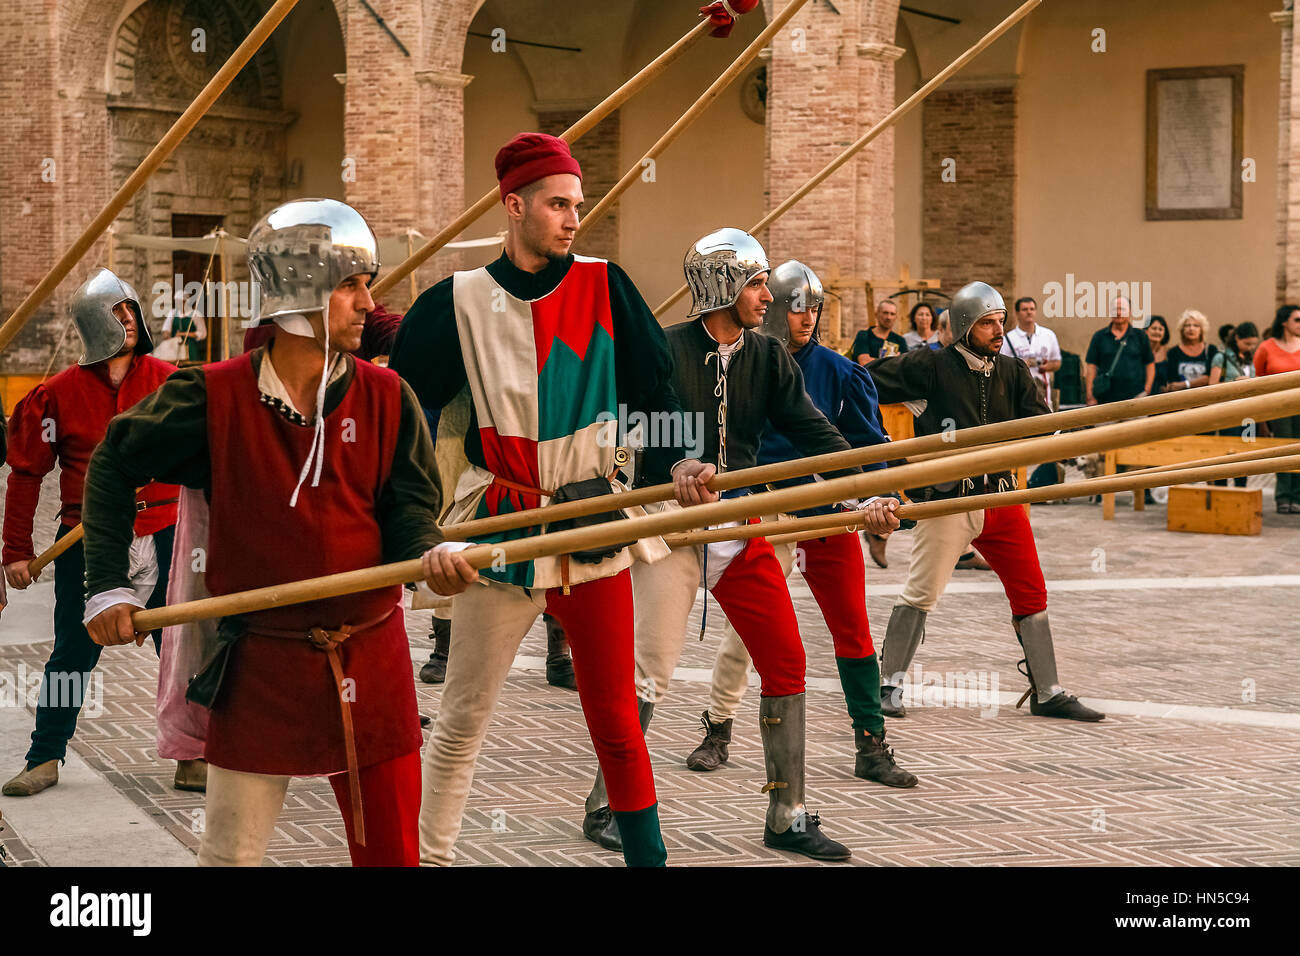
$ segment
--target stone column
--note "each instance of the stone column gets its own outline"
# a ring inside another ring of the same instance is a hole
[[[772,44],[768,72],[767,125],[768,154],[767,175],[769,209],[780,203],[894,107],[894,62],[903,51],[893,45],[898,6],[896,0],[846,0],[833,5],[810,2]],[[774,263],[797,257],[826,277],[837,267],[842,275],[866,278],[893,270],[893,134],[888,131],[774,224],[763,240]],[[870,323],[861,289],[845,292],[841,312],[842,332],[846,337]]]
[[[1297,101],[1298,91],[1293,81],[1296,54],[1293,31],[1293,12],[1289,4],[1286,9],[1270,14],[1271,18],[1281,29],[1281,50],[1279,103],[1276,300],[1278,304],[1300,300],[1300,121],[1300,105]]]

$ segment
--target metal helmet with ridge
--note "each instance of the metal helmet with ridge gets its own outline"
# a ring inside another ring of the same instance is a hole
[[[956,292],[950,300],[948,312],[951,333],[954,342],[961,342],[975,323],[986,315],[998,311],[1007,312],[1005,303],[999,292],[991,286],[981,281],[975,281],[964,286]]]
[[[820,280],[813,270],[798,260],[788,260],[771,270],[767,284],[774,301],[768,305],[761,331],[788,345],[790,338],[787,314],[814,311],[819,321],[825,298],[824,289]],[[812,341],[817,341],[817,327],[813,328]]]
[[[138,355],[147,354],[153,350],[153,344],[138,294],[132,286],[109,269],[100,268],[75,292],[69,305],[69,310],[83,344],[83,354],[77,363],[85,367],[118,355],[127,341],[126,329],[112,312],[116,306],[124,302],[134,312],[137,337],[134,353]]]
[[[253,228],[248,236],[247,257],[250,272],[258,287],[258,308],[253,324],[272,319],[294,334],[313,335],[304,313],[325,311],[334,289],[347,278],[361,273],[374,277],[380,268],[378,241],[366,221],[351,205],[332,199],[307,198],[287,202],[269,211]]]
[[[692,305],[687,317],[695,317],[705,313],[732,307],[746,286],[755,276],[770,271],[767,255],[761,244],[751,235],[739,229],[723,228],[705,236],[692,245],[685,256],[683,267],[686,279],[692,295]]]

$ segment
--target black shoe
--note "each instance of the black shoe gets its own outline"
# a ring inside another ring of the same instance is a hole
[[[1042,704],[1038,702],[1036,694],[1031,696],[1030,713],[1036,716],[1052,717],[1090,722],[1102,721],[1106,714],[1091,709],[1084,705],[1074,696],[1061,692]]]
[[[894,758],[894,752],[886,745],[884,732],[878,738],[864,730],[855,731],[856,758],[854,775],[859,778],[879,783],[886,786],[898,788],[910,788],[916,786],[918,781],[916,776],[898,767]]]
[[[765,826],[764,837],[764,845],[770,848],[802,854],[816,860],[833,861],[842,861],[851,858],[851,851],[845,846],[830,839],[820,832],[820,819],[818,815],[805,812],[799,816],[788,830],[779,834],[773,832],[769,827]]]
[[[432,718],[424,714],[419,714],[419,724],[422,729],[429,727],[432,723]]]
[[[884,716],[895,718],[903,718],[908,715],[902,702],[902,688],[891,685],[882,685],[880,689],[881,699],[881,711]]]
[[[700,717],[706,733],[704,740],[686,759],[687,768],[694,771],[713,771],[728,760],[733,720],[729,719],[717,724],[710,721],[707,709]]]
[[[449,649],[451,621],[434,617],[430,638],[435,641],[435,648],[429,659],[421,668],[418,675],[420,681],[429,684],[442,684],[445,680]]]
[[[621,852],[623,848],[621,836],[616,819],[610,807],[604,806],[586,814],[582,826],[584,836],[589,840],[609,850]]]
[[[559,622],[549,615],[544,615],[544,620],[547,638],[546,677],[548,685],[570,690],[577,691],[577,684],[567,640]]]

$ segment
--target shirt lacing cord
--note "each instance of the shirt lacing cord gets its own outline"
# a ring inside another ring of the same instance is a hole
[[[725,364],[719,351],[715,350],[708,353],[705,358],[706,366],[715,358],[718,363],[716,368],[717,378],[714,394],[719,400],[717,417],[719,446],[718,451],[718,473],[724,473],[727,468],[727,441],[726,437],[728,400],[727,379]]]

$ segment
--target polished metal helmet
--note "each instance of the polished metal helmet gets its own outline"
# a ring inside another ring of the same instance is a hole
[[[247,256],[249,269],[258,288],[257,309],[253,324],[325,309],[333,290],[344,280],[356,274],[368,274],[373,279],[380,267],[377,239],[361,214],[345,203],[330,199],[303,199],[287,202],[270,211],[253,228],[248,236]]]
[[[815,311],[819,321],[825,298],[823,286],[813,270],[797,260],[789,260],[771,270],[767,284],[768,289],[774,300],[768,307],[761,330],[785,344],[789,343],[789,324],[787,318],[788,312]],[[812,342],[817,340],[817,331],[814,327]]]
[[[133,352],[139,356],[153,351],[153,344],[138,294],[131,285],[106,268],[100,268],[73,294],[69,310],[85,349],[77,364],[87,366],[116,356],[126,343],[127,337],[125,328],[113,313],[113,309],[124,301],[134,313],[137,332],[137,342]]]
[[[724,228],[704,236],[688,250],[683,263],[684,272],[692,294],[692,305],[687,317],[694,317],[709,312],[727,308],[734,304],[747,284],[756,276],[770,270],[767,256],[761,244],[752,236],[742,230],[731,228]]]
[[[995,311],[1007,312],[1003,298],[998,291],[986,283],[978,280],[960,288],[950,301],[948,311],[951,333],[954,341],[961,341],[978,320]]]

